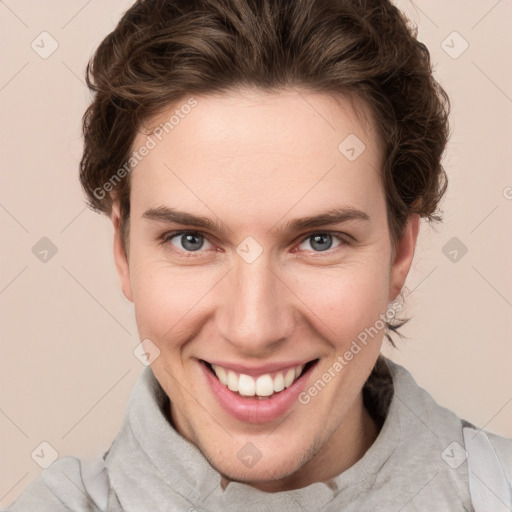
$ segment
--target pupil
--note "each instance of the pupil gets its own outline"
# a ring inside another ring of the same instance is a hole
[[[182,244],[184,248],[190,251],[195,251],[201,248],[203,244],[203,241],[201,235],[195,234],[187,234],[182,236]]]
[[[311,244],[314,249],[319,251],[323,251],[329,249],[332,245],[332,236],[328,234],[318,234],[313,236],[312,235],[312,240]]]

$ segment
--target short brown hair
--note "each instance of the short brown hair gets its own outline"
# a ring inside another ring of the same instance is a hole
[[[416,38],[415,31],[390,0],[138,0],[124,15],[113,32],[104,39],[87,67],[86,80],[95,97],[83,117],[84,152],[80,165],[80,179],[92,209],[110,214],[113,201],[119,201],[123,224],[129,219],[130,178],[122,179],[109,194],[97,194],[128,160],[135,136],[144,121],[188,95],[219,92],[246,86],[272,91],[292,87],[301,87],[320,93],[351,95],[361,99],[370,107],[382,144],[384,155],[382,179],[386,197],[389,230],[393,244],[399,239],[409,215],[416,213],[430,221],[442,219],[438,206],[448,182],[440,160],[447,141],[449,101],[446,94],[433,77],[429,51]]]

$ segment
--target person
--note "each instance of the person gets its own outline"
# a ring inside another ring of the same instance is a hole
[[[449,99],[432,75],[429,53],[400,11],[387,0],[137,0],[99,47],[87,69],[87,82],[95,97],[83,118],[84,150],[79,173],[91,207],[113,219],[115,260],[124,296],[133,302],[141,344],[147,363],[132,393],[121,430],[102,459],[91,463],[68,456],[55,461],[7,510],[13,512],[33,510],[183,511],[358,510],[407,511],[511,510],[512,444],[508,439],[479,429],[437,404],[414,380],[407,370],[380,354],[382,343],[400,332],[406,280],[414,254],[421,219],[441,221],[439,206],[448,184],[441,160],[448,137]]]

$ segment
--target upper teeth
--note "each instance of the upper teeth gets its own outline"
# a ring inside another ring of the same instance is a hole
[[[240,374],[217,365],[211,365],[220,382],[234,392],[238,392],[243,396],[259,396],[263,397],[272,395],[275,392],[279,392],[288,387],[301,375],[304,365],[300,365],[283,372],[278,372],[273,379],[270,374],[265,374],[258,377],[256,379],[251,376],[244,374]]]

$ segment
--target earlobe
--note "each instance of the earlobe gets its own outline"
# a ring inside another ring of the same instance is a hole
[[[391,264],[390,278],[389,299],[390,302],[396,299],[404,285],[412,263],[418,235],[419,231],[419,224],[420,218],[418,214],[413,214],[408,217],[402,237],[397,241],[395,250],[394,259]]]
[[[116,202],[112,207],[111,219],[114,227],[114,238],[113,242],[114,256],[115,263],[120,280],[123,293],[129,301],[133,302],[133,299],[131,287],[130,273],[128,259],[125,249],[121,229],[121,219],[119,206]]]

